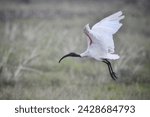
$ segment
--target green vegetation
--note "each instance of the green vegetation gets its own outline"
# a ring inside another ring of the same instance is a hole
[[[127,3],[123,1],[118,2],[117,0],[113,1],[85,1],[70,1],[63,0],[62,2],[53,0],[47,3],[45,2],[32,2],[27,4],[14,2],[15,3],[3,2],[0,6],[0,99],[150,99],[150,46],[150,38],[149,40],[150,32],[150,16],[146,14],[148,9],[139,10],[142,6]],[[104,63],[89,59],[67,58],[59,65],[58,60],[66,53],[74,51],[80,53],[86,49],[86,37],[83,33],[83,28],[85,24],[90,23],[92,25],[106,16],[116,12],[117,10],[122,10],[126,16],[123,22],[123,26],[115,36],[116,53],[118,53],[122,57],[116,61],[112,61],[113,68],[119,77],[117,81],[113,81],[110,76],[107,67]]]

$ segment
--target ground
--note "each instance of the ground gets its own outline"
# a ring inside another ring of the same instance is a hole
[[[52,0],[48,2],[36,2],[34,1],[30,3],[21,3],[14,2],[12,3],[3,1],[0,5],[0,81],[0,99],[150,99],[150,62],[149,64],[150,56],[150,49],[149,47],[150,43],[149,34],[150,17],[146,10],[139,10],[139,8],[144,7],[137,4],[131,4],[121,1],[116,0],[112,1],[107,0],[105,1],[92,0],[74,1],[68,0],[56,1]],[[111,61],[115,72],[117,73],[118,77],[117,81],[112,80],[109,74],[107,66],[104,63],[89,59],[69,58],[58,64],[59,59],[65,54],[72,52],[82,53],[87,47],[86,37],[83,32],[83,28],[88,22],[91,26],[103,18],[120,10],[124,12],[125,18],[122,22],[123,26],[114,37],[116,53],[120,54],[120,59],[115,61]]]

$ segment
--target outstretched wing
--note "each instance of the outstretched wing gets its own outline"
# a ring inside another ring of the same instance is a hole
[[[113,34],[115,34],[117,32],[122,25],[122,23],[120,23],[120,20],[124,18],[124,15],[122,15],[122,11],[120,11],[107,17],[102,20],[94,25],[91,30],[95,35],[99,35],[99,37],[102,37],[98,39],[104,42],[107,48],[109,53],[114,53],[114,49]]]

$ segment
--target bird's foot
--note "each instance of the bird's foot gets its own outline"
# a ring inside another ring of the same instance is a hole
[[[113,79],[116,80],[118,78],[116,73],[114,72],[112,72]]]

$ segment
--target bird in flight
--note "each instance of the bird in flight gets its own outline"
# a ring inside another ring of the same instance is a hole
[[[85,52],[79,54],[72,52],[63,56],[59,61],[59,64],[64,58],[69,57],[79,57],[81,58],[86,57],[93,58],[98,61],[101,61],[107,64],[109,71],[110,74],[113,80],[116,80],[117,78],[116,74],[113,70],[111,64],[109,60],[115,60],[120,58],[119,55],[115,54],[114,53],[115,45],[114,47],[113,34],[114,34],[119,30],[122,25],[122,23],[120,23],[120,20],[124,19],[125,16],[123,15],[122,11],[119,11],[103,19],[97,23],[91,28],[90,29],[89,24],[85,25],[84,30],[84,32],[87,37],[88,46]]]

